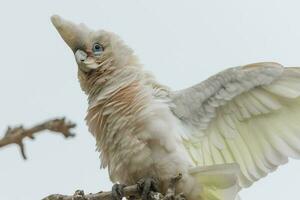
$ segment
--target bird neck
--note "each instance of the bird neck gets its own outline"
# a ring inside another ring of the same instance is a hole
[[[97,70],[90,74],[84,74],[79,69],[78,75],[81,86],[83,90],[88,96],[88,101],[90,105],[100,100],[109,99],[116,91],[121,90],[129,85],[138,85],[141,87],[149,89],[148,92],[152,90],[158,92],[165,91],[163,92],[169,91],[169,88],[157,82],[155,78],[150,72],[144,70],[142,66],[135,60],[127,65],[122,67],[118,66],[103,67]]]
[[[137,65],[132,66],[127,66],[115,68],[110,68],[110,70],[105,70],[100,74],[94,73],[89,79],[89,88],[86,93],[88,94],[89,112],[91,109],[93,114],[96,109],[99,114],[104,109],[108,107],[115,109],[117,104],[125,105],[128,107],[136,107],[142,102],[147,103],[144,101],[158,97],[156,98],[164,98],[168,95],[169,89],[165,86],[158,83],[152,74],[143,70],[141,66]]]

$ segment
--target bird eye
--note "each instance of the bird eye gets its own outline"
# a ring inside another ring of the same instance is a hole
[[[93,49],[92,49],[94,53],[94,54],[98,54],[98,55],[102,52],[103,52],[104,49],[102,45],[98,43],[96,43],[93,45]]]

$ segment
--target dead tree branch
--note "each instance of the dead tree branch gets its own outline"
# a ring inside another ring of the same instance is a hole
[[[74,195],[64,195],[56,194],[50,195],[42,199],[43,200],[112,200],[112,192],[101,192],[93,194],[86,194],[81,190],[77,190]],[[180,173],[178,176],[172,178],[170,181],[168,189],[165,195],[159,192],[150,192],[149,196],[149,200],[184,200],[185,196],[181,193],[180,194],[176,194],[175,187],[178,181],[183,177]],[[130,186],[126,186],[124,189],[124,196],[128,199],[140,199],[140,191],[138,188],[138,184]]]
[[[59,119],[55,119],[44,122],[32,127],[27,129],[23,128],[23,126],[13,127],[15,128],[8,127],[6,132],[3,137],[3,138],[0,139],[0,148],[11,144],[16,144],[20,147],[20,151],[23,158],[27,159],[25,152],[23,140],[26,138],[34,139],[36,134],[42,131],[47,130],[52,131],[52,132],[61,134],[66,138],[75,136],[75,134],[71,133],[70,130],[76,126],[74,123],[65,120],[65,118],[61,118]]]

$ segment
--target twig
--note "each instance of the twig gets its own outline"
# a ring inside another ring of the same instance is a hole
[[[101,192],[93,194],[86,194],[86,196],[82,190],[77,190],[74,195],[64,195],[56,194],[50,195],[42,199],[43,200],[112,200],[112,192]],[[167,192],[166,195],[161,194],[163,193],[157,192],[150,192],[149,196],[149,200],[167,200],[171,199],[178,200],[184,200],[184,195],[180,193],[179,195],[176,195],[175,187],[178,181],[182,178],[181,173],[177,176],[172,178],[170,181],[169,187]],[[140,191],[138,188],[138,184],[133,185],[124,187],[124,196],[128,199],[139,199],[140,197]]]
[[[37,133],[42,131],[47,130],[64,135],[65,138],[72,137],[76,135],[70,132],[70,130],[76,126],[74,123],[70,122],[66,122],[65,118],[60,118],[62,119],[53,119],[37,125],[31,128],[26,129],[22,126],[14,127],[15,128],[8,127],[6,132],[4,136],[0,140],[0,148],[10,144],[16,144],[20,147],[20,151],[23,158],[27,160],[27,157],[25,153],[25,149],[23,141],[26,138],[34,139],[34,137]]]

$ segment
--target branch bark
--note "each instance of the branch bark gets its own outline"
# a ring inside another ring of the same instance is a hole
[[[0,140],[0,148],[11,144],[16,144],[19,146],[21,154],[24,159],[28,159],[27,158],[25,151],[25,147],[23,141],[26,138],[35,139],[35,135],[40,132],[46,130],[48,130],[54,133],[58,133],[63,135],[66,138],[75,136],[75,134],[70,132],[70,129],[74,128],[76,125],[70,121],[66,121],[64,117],[59,119],[55,119],[46,121],[37,125],[27,129],[23,128],[23,126],[13,127],[15,128],[8,127],[6,132],[2,138]]]
[[[69,195],[53,194],[46,197],[41,200],[113,200],[112,197],[112,192],[101,192],[93,194],[86,194],[81,190],[77,190],[74,195]],[[165,195],[159,192],[150,192],[148,199],[151,200],[185,200],[185,198],[184,194],[180,193],[181,194],[176,194],[175,187],[178,181],[182,178],[182,174],[180,174],[176,176],[172,178],[171,178],[168,189]],[[138,188],[138,184],[134,184],[136,185],[126,186],[124,189],[124,197],[131,200],[134,199],[140,199],[140,192]]]

